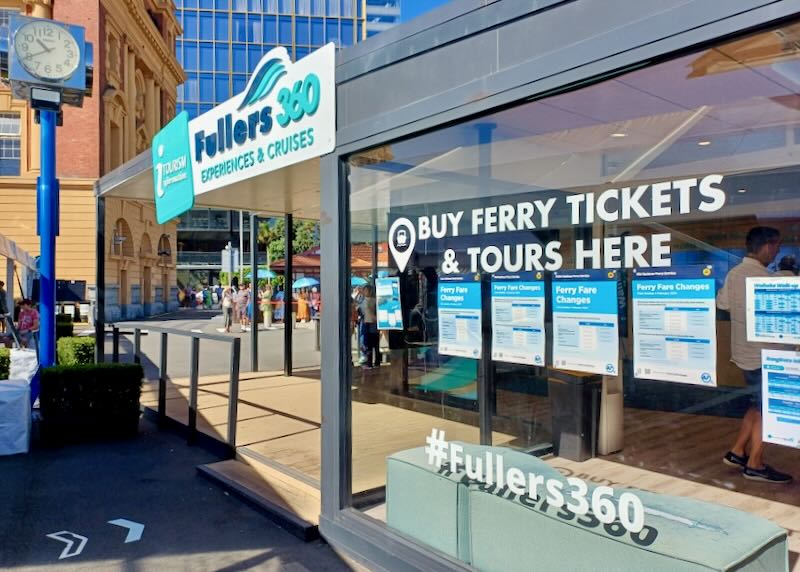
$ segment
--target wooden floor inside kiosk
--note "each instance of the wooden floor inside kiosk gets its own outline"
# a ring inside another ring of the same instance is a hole
[[[744,479],[739,470],[722,464],[721,459],[736,437],[741,422],[737,419],[700,415],[653,411],[627,408],[625,412],[625,442],[623,450],[617,453],[581,462],[575,462],[554,456],[545,460],[566,475],[579,477],[593,483],[617,487],[631,487],[665,494],[688,497],[732,507],[766,518],[789,531],[790,570],[800,572],[800,451],[776,445],[767,445],[766,462],[795,476],[796,480],[788,485],[765,484]]]

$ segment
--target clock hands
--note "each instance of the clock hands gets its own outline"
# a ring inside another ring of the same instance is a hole
[[[37,38],[36,41],[44,50],[39,52],[26,54],[24,59],[30,59],[50,52],[54,50],[54,47],[48,47],[42,40]]]
[[[46,53],[51,51],[55,48],[51,47],[48,48],[48,47],[42,40],[37,38],[36,41],[45,51],[41,53]]]

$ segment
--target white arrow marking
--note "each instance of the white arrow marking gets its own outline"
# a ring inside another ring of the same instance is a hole
[[[59,557],[59,560],[79,555],[83,550],[88,540],[86,537],[67,531],[60,531],[60,532],[48,534],[47,537],[66,543],[66,546]],[[72,548],[77,542],[77,546],[74,551]]]
[[[141,539],[145,525],[125,519],[122,518],[109,521],[107,523],[129,529],[129,531],[124,542],[129,543],[138,541]]]

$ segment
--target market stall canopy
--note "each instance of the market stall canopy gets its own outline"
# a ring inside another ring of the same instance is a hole
[[[37,269],[36,259],[19,247],[15,242],[0,234],[0,256],[13,260],[29,269],[36,271]]]

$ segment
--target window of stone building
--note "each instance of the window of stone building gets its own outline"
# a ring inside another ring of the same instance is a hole
[[[20,171],[21,143],[20,139],[21,135],[20,120],[19,113],[0,113],[0,176],[20,176]]]

